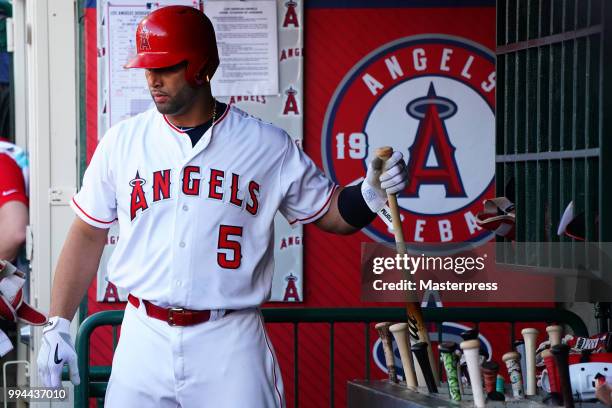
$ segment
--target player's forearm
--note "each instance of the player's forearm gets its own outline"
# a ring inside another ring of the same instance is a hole
[[[107,238],[108,230],[100,229],[91,226],[78,219],[72,225],[60,255],[57,265],[53,282],[50,312],[50,316],[60,316],[70,320],[72,319],[80,302],[87,290],[98,269],[99,261]]]
[[[315,222],[315,225],[325,231],[332,233],[346,235],[351,234],[359,230],[359,229],[346,222],[339,211],[338,204],[338,199],[343,188],[337,188],[331,200],[329,209],[325,215]]]

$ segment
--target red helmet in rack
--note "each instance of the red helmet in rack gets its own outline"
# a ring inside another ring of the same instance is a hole
[[[175,65],[187,61],[186,80],[194,86],[202,82],[196,76],[203,68],[207,68],[205,73],[211,78],[219,64],[219,60],[215,34],[212,23],[204,13],[192,7],[186,6],[170,6],[160,8],[152,12],[139,23],[136,32],[137,55],[125,65],[125,68],[163,68]]]

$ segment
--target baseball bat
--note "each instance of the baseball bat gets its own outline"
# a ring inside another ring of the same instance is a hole
[[[470,340],[478,340],[479,333],[478,329],[474,328],[463,331],[463,332],[460,333],[460,337],[465,341]],[[470,380],[469,373],[467,370],[467,363],[464,363],[465,365],[459,367],[463,370],[463,375],[464,375],[468,383],[470,383]],[[479,354],[481,354],[481,347],[479,350]]]
[[[523,387],[521,369],[520,361],[521,357],[518,352],[513,351],[506,353],[502,356],[502,359],[506,365],[508,373],[509,378],[511,383],[513,394],[514,399],[523,399]]]
[[[429,363],[427,352],[429,345],[425,342],[418,342],[412,346],[412,351],[415,355],[417,359],[419,365],[423,373],[428,391],[431,393],[436,393],[438,392],[435,379],[432,372],[432,368]]]
[[[493,361],[486,361],[481,366],[488,398],[493,401],[504,401],[505,399],[504,395],[496,390],[497,380],[499,369],[499,364]]]
[[[525,394],[529,396],[536,395],[536,371],[535,360],[536,342],[539,331],[534,328],[526,328],[521,331],[521,333],[524,339],[525,350],[526,368],[527,372],[526,379],[526,387]]]
[[[408,345],[409,341],[407,338],[407,323],[398,323],[390,326],[389,329],[394,337],[399,350],[407,386],[416,389],[418,386],[414,364],[412,357],[412,354]]]
[[[408,319],[408,328],[410,336],[417,341],[427,342],[427,349],[429,364],[433,373],[436,384],[439,383],[437,366],[431,345],[428,330],[425,324],[421,308],[420,302],[417,300],[408,302],[406,307]],[[391,214],[397,250],[398,254],[402,255],[406,254],[406,250],[397,198],[395,194],[388,194],[388,202]],[[376,150],[376,156],[386,163],[393,153],[393,147],[381,147]]]
[[[562,405],[562,397],[559,391],[559,376],[555,358],[549,348],[542,351],[541,355],[546,367],[550,389],[550,394],[542,401],[546,403],[550,402],[551,404],[558,405]]]
[[[382,322],[375,325],[375,327],[379,334],[383,347],[386,365],[387,366],[389,379],[391,382],[398,383],[395,365],[392,344],[389,329],[392,323],[386,322]]]
[[[479,340],[472,339],[472,340],[463,341],[460,346],[464,353],[470,378],[470,382],[474,401],[474,405],[478,408],[482,408],[485,407],[485,398],[481,378],[480,357],[479,352],[480,344]]]
[[[552,325],[546,327],[546,331],[549,337],[550,345],[551,347],[558,344],[561,344],[562,331],[562,327],[558,325]]]
[[[527,372],[526,368],[525,349],[524,340],[515,340],[514,344],[514,348],[516,352],[518,352],[521,357],[520,358],[520,363],[523,388],[526,384],[526,376]]]
[[[458,374],[457,363],[458,358],[456,353],[455,353],[458,347],[455,342],[444,342],[439,344],[439,348],[438,348],[446,373],[450,398],[454,401],[461,401],[460,379]]]
[[[565,344],[558,344],[550,348],[551,352],[554,356],[557,367],[564,408],[573,408],[574,406],[571,383],[569,372],[568,356],[569,354],[569,346]]]

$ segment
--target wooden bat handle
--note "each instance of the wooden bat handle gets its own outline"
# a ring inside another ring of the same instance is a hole
[[[564,408],[573,408],[574,404],[572,392],[571,381],[569,373],[569,366],[568,362],[569,346],[565,344],[558,344],[550,348],[551,352],[554,356],[558,371],[560,385]]]
[[[562,331],[562,327],[558,325],[552,325],[546,327],[546,330],[549,337],[550,345],[551,347],[558,344],[561,344]]]
[[[395,366],[392,343],[389,328],[392,324],[388,322],[382,322],[375,325],[375,327],[378,332],[382,342],[386,365],[387,366],[389,379],[392,382],[397,383],[398,381]]]
[[[521,333],[524,339],[525,347],[526,368],[527,372],[526,379],[526,387],[525,394],[529,396],[536,395],[536,371],[535,360],[536,342],[539,331],[534,328],[526,328],[521,331]]]
[[[468,369],[474,402],[474,404],[477,408],[481,408],[485,407],[485,398],[482,384],[480,362],[480,353],[479,355],[480,344],[479,340],[472,339],[472,340],[463,341],[460,346],[464,353]]]
[[[393,227],[396,243],[397,251],[402,255],[406,253],[405,248],[405,243],[398,204],[396,194],[388,194],[388,204],[391,211]],[[393,148],[389,147],[381,147],[376,150],[376,156],[386,164],[386,161],[393,155]]]
[[[407,337],[407,331],[408,323],[398,323],[390,326],[389,329],[394,337],[399,350],[407,386],[416,389],[418,386],[412,355],[409,346],[409,340]]]
[[[410,335],[416,340],[425,341],[428,345],[428,352],[429,364],[432,369],[434,378],[437,384],[439,380],[437,366],[431,346],[428,331],[424,323],[424,320],[419,302],[416,300],[407,303],[407,309],[409,329]],[[394,194],[388,194],[388,202],[392,218],[393,227],[396,243],[396,247],[398,254],[402,255],[406,254],[406,250],[401,221],[400,213],[396,195]],[[384,163],[393,155],[393,148],[388,146],[376,149],[376,156],[381,159]]]

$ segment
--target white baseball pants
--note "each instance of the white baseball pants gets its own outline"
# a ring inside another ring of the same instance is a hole
[[[260,408],[285,407],[283,383],[272,345],[266,334],[261,314],[258,309],[247,309],[234,312],[218,320],[187,327],[173,327],[164,322],[147,316],[142,301],[138,309],[128,303],[122,325],[120,339],[114,355],[111,375],[105,398],[105,407],[179,408]]]

